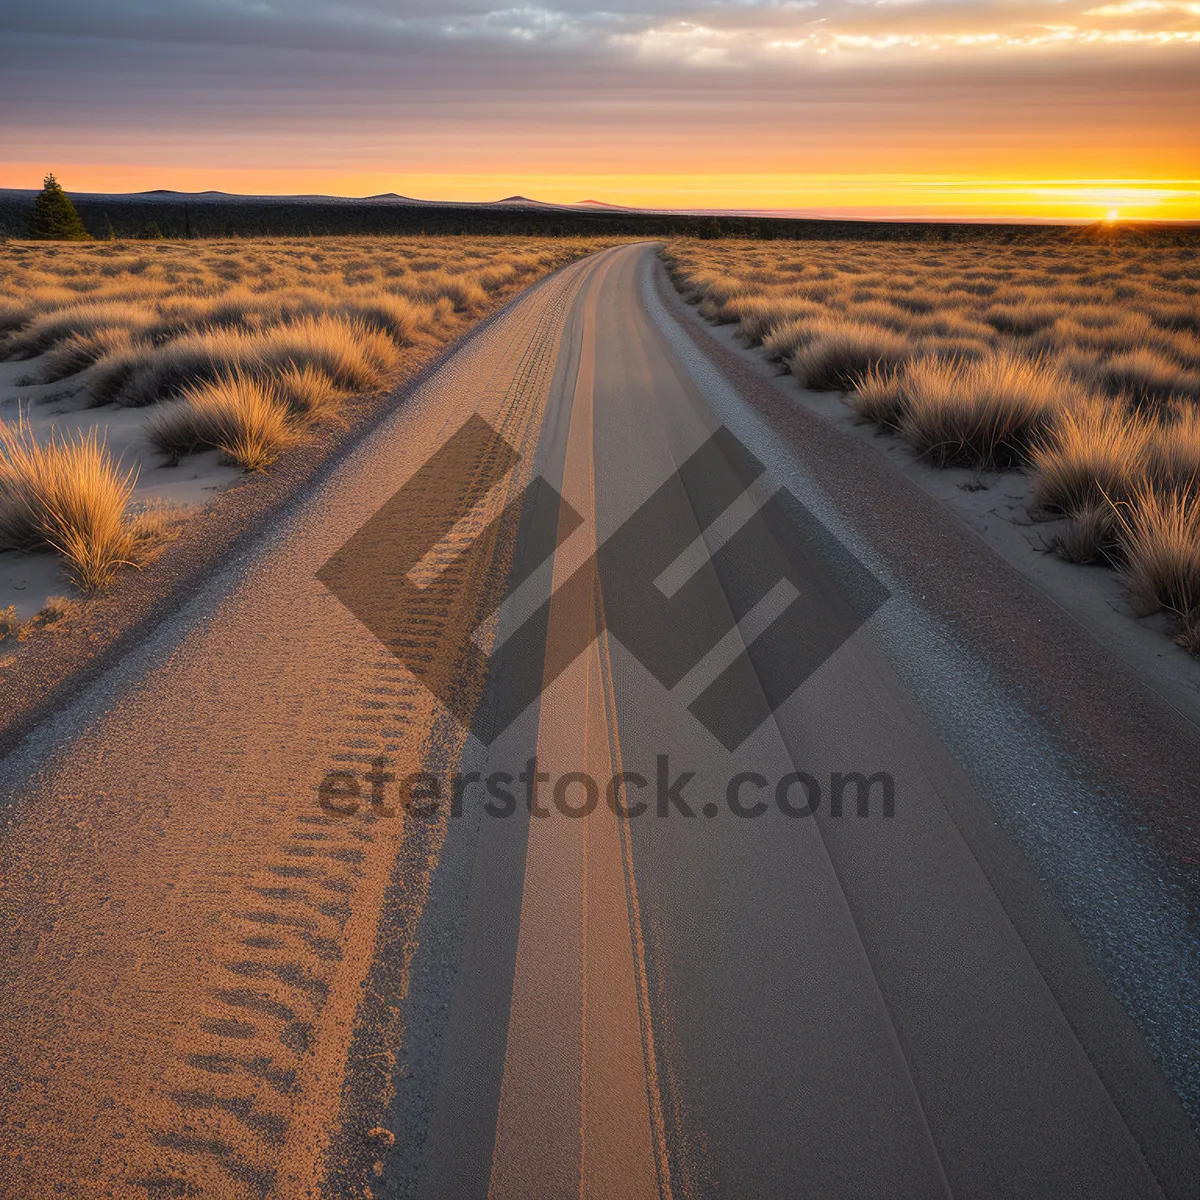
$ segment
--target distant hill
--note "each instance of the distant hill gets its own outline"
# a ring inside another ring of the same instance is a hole
[[[594,208],[620,212],[645,211],[634,209],[628,207],[592,199],[587,199],[577,203],[575,207],[584,208]]]

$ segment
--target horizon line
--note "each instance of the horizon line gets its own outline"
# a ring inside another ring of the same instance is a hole
[[[1078,226],[1107,224],[1188,226],[1200,224],[1200,218],[1133,216],[1129,217],[1063,216],[1032,214],[941,214],[927,212],[906,212],[889,206],[779,207],[674,207],[640,206],[589,198],[573,202],[540,200],[517,192],[492,200],[426,198],[393,192],[351,195],[328,192],[231,192],[216,187],[193,192],[161,187],[124,191],[63,190],[80,197],[110,198],[115,200],[157,196],[186,198],[219,197],[232,200],[264,201],[311,200],[359,203],[396,201],[427,206],[481,208],[526,204],[547,209],[569,211],[604,209],[635,215],[737,217],[793,220],[858,221],[869,223],[974,224]],[[34,187],[0,187],[0,192],[36,194],[42,189]],[[1077,185],[1092,181],[1069,181]]]

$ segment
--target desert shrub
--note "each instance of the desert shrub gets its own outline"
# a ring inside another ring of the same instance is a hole
[[[1137,488],[1129,501],[1118,510],[1120,528],[1119,535],[1124,559],[1122,568],[1135,610],[1144,615],[1163,609],[1190,623],[1200,614],[1200,505],[1194,495],[1173,491],[1160,491],[1146,483]]]
[[[1073,511],[1065,530],[1053,537],[1053,548],[1058,555],[1070,562],[1083,564],[1094,563],[1112,563],[1119,558],[1119,526],[1115,507],[1106,501]]]
[[[1029,458],[1034,469],[1034,495],[1040,507],[1068,514],[1103,508],[1125,499],[1136,481],[1146,473],[1152,430],[1148,422],[1117,407],[1097,402],[1062,408],[1046,435],[1032,446]]]
[[[820,391],[852,389],[859,378],[872,369],[897,367],[906,360],[911,352],[909,343],[902,335],[880,326],[847,321],[823,325],[814,338],[795,352],[789,361],[790,369],[806,387]]]
[[[163,405],[152,414],[147,425],[147,435],[152,445],[175,460],[199,450],[213,448],[220,450],[227,458],[249,471],[264,470],[295,437],[287,405],[268,383],[234,370],[212,381],[190,386],[179,400]]]
[[[105,585],[119,567],[129,561],[130,539],[126,510],[137,473],[132,469],[125,471],[112,459],[94,430],[86,435],[55,437],[43,445],[36,441],[26,425],[0,424],[0,549],[28,549],[50,546],[64,556],[74,583],[86,591]]]
[[[1046,434],[1056,413],[1080,396],[1077,387],[1052,365],[1002,350],[982,359],[963,363],[940,359],[923,359],[911,364],[904,374],[905,402],[899,428],[901,435],[918,454],[941,464],[961,464],[985,467],[1009,467],[1024,462],[1033,443]]]
[[[1095,371],[1096,382],[1111,392],[1129,395],[1140,403],[1165,400],[1179,393],[1200,394],[1200,374],[1182,367],[1160,351],[1146,347],[1116,355],[1100,364]]]
[[[903,368],[873,366],[857,379],[853,390],[847,398],[849,404],[860,418],[889,429],[898,428],[904,409],[905,395]]]
[[[40,380],[45,383],[61,381],[87,368],[105,356],[133,350],[133,341],[127,328],[101,328],[92,333],[76,333],[64,340],[56,343],[46,354],[40,373]]]
[[[1176,401],[1166,406],[1162,420],[1154,426],[1148,443],[1147,472],[1151,483],[1160,489],[1189,490],[1200,490],[1200,410],[1194,401]]]

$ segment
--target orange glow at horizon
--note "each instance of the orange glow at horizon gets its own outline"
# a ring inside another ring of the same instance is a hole
[[[69,192],[131,192],[161,188],[186,192],[216,190],[242,194],[363,196],[391,192],[423,200],[490,201],[516,194],[556,204],[593,200],[632,207],[674,209],[793,210],[880,216],[1084,220],[1112,219],[1118,211],[1122,220],[1200,220],[1200,179],[986,179],[954,176],[871,174],[615,174],[489,173],[483,174],[351,172],[330,169],[167,167],[84,163],[66,164],[9,163],[0,165],[0,187],[37,188],[45,171],[53,169]]]

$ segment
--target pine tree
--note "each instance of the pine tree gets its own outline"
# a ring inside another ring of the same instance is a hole
[[[57,240],[68,241],[91,240],[91,235],[86,229],[73,204],[52,173],[44,178],[44,187],[35,200],[33,213],[30,225],[30,238],[36,240]]]

